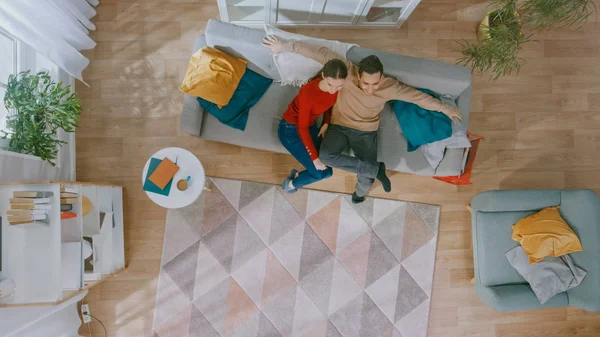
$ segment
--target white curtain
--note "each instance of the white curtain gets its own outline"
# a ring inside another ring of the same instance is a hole
[[[33,48],[72,76],[82,81],[82,71],[89,65],[89,60],[80,53],[81,50],[91,49],[95,47],[95,42],[88,36],[89,30],[95,30],[95,26],[89,19],[97,14],[93,6],[98,5],[98,0],[0,0],[0,26],[13,36]]]

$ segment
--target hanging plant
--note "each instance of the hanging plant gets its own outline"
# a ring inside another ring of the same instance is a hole
[[[75,93],[71,93],[70,86],[63,87],[62,81],[57,83],[52,80],[48,72],[40,72],[32,75],[30,71],[25,71],[15,75],[9,75],[4,101],[4,105],[9,112],[6,123],[7,131],[3,131],[3,139],[9,139],[9,150],[15,152],[37,156],[55,166],[55,161],[60,147],[67,142],[57,139],[57,132],[61,129],[67,132],[74,132],[80,115],[81,107],[80,102]]]

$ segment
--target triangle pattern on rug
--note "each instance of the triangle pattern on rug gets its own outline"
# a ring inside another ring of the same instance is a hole
[[[194,301],[218,284],[229,277],[229,273],[225,269],[209,250],[205,244],[201,242],[198,251],[198,257],[196,265],[196,271],[194,291],[193,299]]]
[[[397,329],[393,326],[390,327],[382,332],[382,334],[378,337],[403,337]]]
[[[225,197],[236,210],[239,210],[239,206],[241,190],[242,181],[236,180],[225,179],[217,178],[210,178],[217,187]]]
[[[329,317],[335,327],[341,334],[343,336],[359,336],[362,314],[363,303],[366,296],[365,292],[362,292],[336,312]]]
[[[279,331],[282,336],[291,336],[294,317],[294,313],[296,301],[296,293],[297,287],[293,286],[269,303],[263,308],[263,312],[275,328]]]
[[[338,226],[340,215],[340,209],[341,197],[338,197],[309,217],[306,221],[317,235],[322,240],[332,253],[336,253],[336,245]]]
[[[316,212],[321,208],[329,203],[339,195],[334,193],[328,192],[324,192],[312,190],[309,190],[307,200],[306,213],[305,218],[309,217]]]
[[[203,192],[204,204],[203,213],[204,215],[201,236],[203,237],[209,234],[217,227],[237,212],[221,192],[210,180],[207,180],[207,187],[211,190]]]
[[[303,239],[306,223],[301,223],[294,228],[277,241],[270,246],[270,248],[273,253],[286,269],[288,270],[295,280],[299,280],[299,273],[302,250]]]
[[[264,249],[233,273],[231,275],[242,288],[250,297],[259,308],[261,307],[267,262],[267,254],[269,253],[268,249]]]
[[[373,227],[373,230],[392,253],[399,262],[402,256],[402,245],[405,226],[406,212],[407,205],[403,204]]]
[[[239,213],[259,236],[265,244],[269,244],[269,238],[271,230],[273,208],[274,206],[275,188],[266,191],[262,195],[258,196],[245,207],[241,209]]]
[[[325,319],[314,326],[313,329],[305,333],[302,337],[324,337],[326,333],[327,325],[328,321],[329,320]]]
[[[269,239],[269,245],[275,242],[299,224],[303,222],[303,220],[294,208],[285,198],[281,193],[275,192],[274,195],[273,208],[271,217],[272,221]]]
[[[372,225],[374,208],[374,198],[367,198],[361,203],[355,204],[351,202],[352,196],[350,195],[345,195],[343,198],[369,226]]]
[[[358,336],[361,337],[368,337],[381,335],[385,331],[393,327],[393,325],[381,311],[377,306],[366,293],[362,293],[364,294],[364,299],[362,307],[362,311],[360,329]]]
[[[421,288],[428,296],[431,296],[433,281],[435,258],[436,246],[437,240],[434,238],[420,248],[401,263],[404,268]]]
[[[319,237],[314,232],[309,226],[305,226],[302,245],[302,252],[300,261],[299,276],[298,278],[300,281],[332,256],[331,252]]]
[[[167,213],[167,220],[165,228],[163,247],[162,253],[161,264],[163,266],[200,239],[200,234],[193,229],[189,221],[179,209]]]
[[[294,278],[290,274],[281,264],[277,258],[271,251],[267,250],[267,254],[266,269],[264,279],[262,303],[263,307],[291,287],[295,286],[296,282]]]
[[[406,203],[402,201],[383,199],[375,199],[373,207],[373,218],[372,225],[374,226],[393,212],[402,205],[406,205]]]
[[[426,300],[406,315],[396,323],[396,327],[401,333],[397,334],[401,336],[406,337],[427,337],[428,324],[429,320],[430,300]]]
[[[239,326],[229,333],[226,337],[258,337],[258,330],[260,317],[262,313],[259,311],[252,315]]]
[[[346,199],[342,199],[340,208],[338,229],[336,247],[336,252],[339,252],[362,235],[370,231],[370,228],[361,216],[356,211],[351,204]]]
[[[270,189],[276,189],[273,185],[261,183],[242,181],[241,183],[241,187],[239,203],[239,208],[240,210],[244,208],[257,198]]]
[[[232,260],[232,271],[235,271],[267,247],[265,245],[261,239],[239,214],[237,218]]]
[[[377,235],[372,235],[371,239],[367,269],[365,286],[367,287],[384,275],[391,269],[399,264],[399,263],[394,256],[380,239]]]
[[[421,288],[402,266],[399,273],[398,290],[394,322],[397,322],[425,301],[429,299],[425,292]]]
[[[439,220],[441,207],[437,205],[433,205],[417,203],[409,203],[410,207],[412,207],[415,212],[432,231],[437,234],[438,230]]]
[[[293,322],[292,335],[295,336],[301,336],[313,329],[322,321],[327,318],[325,315],[315,304],[303,290],[300,286],[297,286],[296,295],[296,299]]]
[[[257,337],[262,337],[282,337],[282,336],[279,331],[275,328],[268,318],[261,312],[260,314]]]
[[[434,234],[424,222],[416,214],[411,207],[406,207],[406,216],[402,247],[402,260],[407,258],[417,250],[434,238]]]
[[[399,279],[400,265],[398,265],[368,287],[365,291],[374,302],[389,320],[391,322],[395,322],[395,313]]]
[[[203,242],[208,249],[222,265],[228,273],[231,273],[235,236],[237,225],[239,215],[235,214],[202,239]]]
[[[224,331],[226,336],[231,332],[234,331],[254,315],[259,312],[259,309],[248,295],[233,278],[230,278],[229,290],[228,293],[226,306],[225,325]]]
[[[187,308],[191,302],[178,286],[164,270],[161,270],[159,274],[159,278],[158,282],[156,300],[153,323],[153,329],[156,330],[171,318],[175,314]]]
[[[195,281],[197,260],[200,242],[199,240],[163,266],[163,270],[168,274],[175,283],[188,298],[191,302],[192,298],[193,300]]]
[[[334,259],[334,265],[331,286],[331,291],[328,311],[324,310],[325,313],[332,314],[337,311],[356,296],[361,293],[362,289],[361,287],[348,272],[337,259]],[[322,296],[327,296],[324,292]]]
[[[219,336],[224,334],[226,312],[227,306],[227,301],[230,283],[230,278],[228,277],[194,301],[194,306],[202,313],[202,317],[207,320],[212,327],[218,332]]]
[[[361,287],[365,288],[368,263],[372,232],[369,231],[358,238],[339,253],[337,257],[347,270],[351,274]]]
[[[301,280],[300,284],[302,288],[324,313],[328,313],[330,294],[332,290],[332,282],[334,266],[334,257],[332,255],[312,272]]]
[[[304,218],[306,217],[306,213],[308,196],[308,190],[304,189],[297,189],[295,193],[287,193],[280,188],[278,185],[277,189],[287,200],[296,210],[301,217]]]
[[[332,323],[329,319],[327,326],[325,337],[343,337],[341,334],[337,329]]]
[[[206,318],[196,307],[192,306],[191,309],[188,337],[222,337],[214,328],[211,324]]]
[[[296,194],[287,194],[279,186],[207,177],[207,184],[213,191],[206,191],[190,206],[168,211],[152,332],[157,337],[426,337],[440,212],[438,206],[370,198],[361,204],[352,204],[349,195],[301,189]]]

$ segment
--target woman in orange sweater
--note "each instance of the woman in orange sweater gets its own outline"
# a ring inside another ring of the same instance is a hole
[[[327,62],[319,73],[315,77],[302,87],[284,114],[278,129],[278,136],[283,145],[306,169],[302,171],[292,170],[289,177],[283,182],[282,187],[287,193],[295,193],[297,189],[332,176],[332,169],[323,164],[319,158],[318,147],[329,125],[331,109],[336,101],[338,92],[341,88],[348,73],[347,67],[343,61],[338,59],[334,59]],[[316,124],[317,119],[324,114],[322,124],[319,130]]]

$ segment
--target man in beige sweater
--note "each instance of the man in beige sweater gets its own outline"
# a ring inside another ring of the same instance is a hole
[[[325,47],[294,41],[286,41],[271,35],[264,39],[263,44],[274,54],[285,52],[295,52],[323,64],[332,59],[338,58],[344,61],[348,68],[348,75],[339,93],[331,115],[331,125],[327,130],[320,149],[320,159],[326,165],[355,173],[358,177],[355,191],[352,196],[352,202],[361,203],[376,178],[380,180],[386,193],[391,191],[391,184],[385,173],[385,164],[377,161],[377,131],[379,126],[380,114],[386,102],[392,100],[401,100],[416,104],[426,109],[443,113],[450,118],[461,119],[460,111],[428,95],[383,74],[383,65],[377,56],[372,55],[361,60],[357,66]],[[353,149],[355,157],[343,154],[347,148]]]

